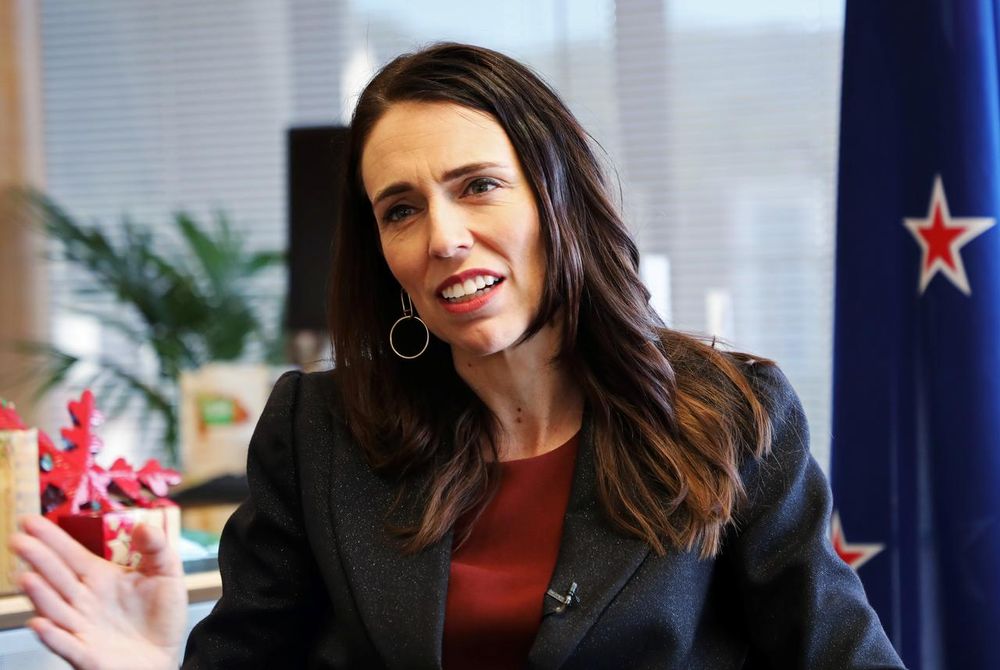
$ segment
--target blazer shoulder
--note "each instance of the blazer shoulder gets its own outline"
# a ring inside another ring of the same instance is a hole
[[[342,406],[342,398],[336,370],[331,370],[316,372],[304,372],[300,370],[291,370],[283,373],[274,384],[267,404],[269,409],[278,410],[292,410],[294,414],[304,408],[323,406],[327,407],[339,414]]]
[[[763,405],[772,423],[778,424],[801,413],[801,403],[786,376],[774,361],[750,353],[721,349],[696,336],[663,330],[660,338],[665,352],[673,367],[679,384],[685,385],[705,402],[717,403],[719,395],[729,399],[731,410],[745,414],[746,423],[753,423],[751,402],[741,385],[734,383],[733,374],[742,375],[750,387],[752,397]]]
[[[301,403],[308,404],[324,405],[339,412],[342,406],[342,398],[338,370],[333,369],[324,371],[312,372],[293,371],[282,376],[297,375],[301,388]]]
[[[285,426],[284,430],[292,430],[288,440],[297,446],[297,450],[308,449],[319,442],[316,438],[336,432],[336,428],[344,426],[343,402],[336,370],[306,373],[296,369],[283,373],[275,383],[259,422],[259,427],[274,427]]]
[[[810,436],[808,423],[802,403],[788,378],[777,364],[766,360],[755,360],[751,358],[738,363],[758,401],[762,404],[770,426],[770,439],[765,453],[758,456],[746,449],[741,460],[740,475],[747,497],[737,506],[737,526],[756,510],[769,509],[779,490],[807,470],[819,470],[810,453]]]
[[[764,406],[775,429],[779,429],[790,421],[798,423],[804,419],[804,411],[798,395],[782,369],[772,361],[742,356],[737,363],[747,379],[757,398]]]

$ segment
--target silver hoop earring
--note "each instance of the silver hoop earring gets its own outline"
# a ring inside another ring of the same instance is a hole
[[[415,313],[412,306],[412,302],[409,296],[402,288],[400,296],[403,314],[391,327],[389,335],[389,343],[392,350],[398,357],[408,360],[416,359],[425,352],[429,344],[430,335],[429,330],[424,322]],[[414,320],[424,327],[425,335],[425,341],[420,351],[413,355],[405,355],[399,351],[394,343],[393,338],[396,327],[402,322],[410,319]]]

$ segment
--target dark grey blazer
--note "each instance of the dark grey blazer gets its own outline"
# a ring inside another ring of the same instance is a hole
[[[751,667],[830,669],[903,667],[885,636],[855,574],[832,552],[827,536],[830,502],[828,484],[807,451],[807,430],[801,406],[783,374],[771,367],[747,373],[769,408],[775,429],[772,455],[742,469],[750,499],[729,531],[719,558],[700,561],[696,553],[673,551],[659,558],[645,543],[616,533],[603,518],[597,499],[592,445],[586,426],[582,435],[557,565],[550,585],[561,594],[577,581],[579,603],[559,613],[555,599],[545,598],[544,617],[528,661],[531,668],[632,668],[721,669]],[[392,487],[369,469],[339,414],[335,374],[288,374],[278,381],[251,441],[247,470],[251,495],[226,525],[219,552],[224,594],[211,614],[192,631],[183,668],[439,668],[451,537],[413,557],[399,554],[381,524],[392,497]]]

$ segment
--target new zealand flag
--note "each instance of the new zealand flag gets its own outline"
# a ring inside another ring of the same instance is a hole
[[[843,75],[837,252],[832,469],[835,510],[832,536],[842,556],[855,566],[888,634],[910,669],[1000,669],[1000,225],[1000,98],[998,87],[1000,8],[995,0],[847,0]]]

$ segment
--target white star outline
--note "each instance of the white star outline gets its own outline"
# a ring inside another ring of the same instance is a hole
[[[952,217],[947,201],[941,176],[936,174],[934,180],[927,218],[904,218],[903,223],[920,246],[922,251],[920,267],[919,294],[923,294],[926,288],[935,275],[940,272],[957,288],[967,296],[971,296],[971,290],[960,251],[964,245],[995,225],[995,219],[986,217]],[[935,207],[941,206],[942,220],[945,228],[961,228],[965,231],[950,242],[949,251],[955,261],[955,269],[950,268],[941,258],[935,258],[930,267],[926,267],[929,250],[927,242],[920,234],[920,230],[933,227]]]
[[[885,549],[885,544],[869,543],[849,543],[844,535],[838,511],[834,510],[832,514],[830,537],[834,549],[841,549],[846,553],[859,553],[860,556],[847,564],[855,571]]]

